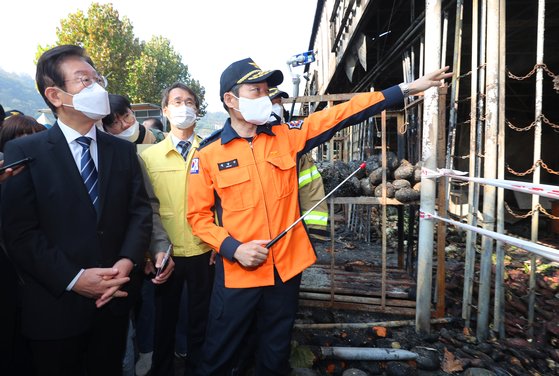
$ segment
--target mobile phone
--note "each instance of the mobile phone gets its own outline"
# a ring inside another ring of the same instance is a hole
[[[9,168],[15,169],[19,167],[27,164],[33,160],[34,159],[30,157],[26,157],[26,158],[20,160],[4,166],[0,167],[0,174],[4,173],[6,169],[7,170]]]
[[[159,268],[157,268],[156,275],[156,277],[160,275],[165,269],[168,263],[168,262],[172,248],[172,244],[169,244],[169,246],[165,253],[164,257]]]

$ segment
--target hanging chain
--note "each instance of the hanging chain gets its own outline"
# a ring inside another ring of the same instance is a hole
[[[536,72],[538,68],[542,68],[551,78],[555,80],[558,76],[552,72],[547,66],[546,64],[536,64],[529,73],[524,76],[517,76],[512,73],[508,70],[507,69],[507,74],[509,78],[517,80],[524,80],[530,77]]]
[[[538,211],[548,217],[548,218],[556,220],[559,219],[559,216],[555,216],[551,214],[542,206],[538,203],[533,209],[524,214],[519,214],[514,212],[507,203],[505,200],[504,205],[509,214],[510,214],[514,217],[519,219],[523,219],[531,217],[534,213]]]
[[[508,120],[506,120],[506,123],[508,127],[516,131],[520,132],[524,132],[529,130],[536,126],[538,121],[541,121],[546,124],[555,129],[559,130],[559,124],[556,124],[550,121],[544,114],[540,114],[534,121],[527,126],[525,127],[518,127],[514,125]]]
[[[507,164],[506,169],[512,174],[518,176],[524,176],[530,174],[534,171],[537,166],[541,166],[544,169],[550,174],[559,175],[559,172],[553,170],[547,166],[544,161],[540,159],[535,162],[529,169],[523,172],[518,172],[514,170]]]

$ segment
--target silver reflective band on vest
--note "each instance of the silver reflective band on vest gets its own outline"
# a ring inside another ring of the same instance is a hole
[[[299,174],[299,188],[301,188],[306,185],[310,183],[312,181],[321,177],[319,172],[316,166],[314,164],[313,166],[305,170],[300,171]]]
[[[316,225],[327,226],[328,220],[328,213],[317,211],[311,211],[310,213],[305,216],[304,221],[307,225]]]

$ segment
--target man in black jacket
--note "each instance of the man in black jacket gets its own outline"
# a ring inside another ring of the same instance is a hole
[[[22,172],[4,184],[2,195],[2,218],[7,249],[21,273],[24,281],[21,290],[23,335],[29,340],[33,365],[38,375],[120,375],[130,307],[133,293],[137,293],[137,284],[144,253],[149,247],[152,214],[134,145],[96,130],[94,123],[109,113],[106,81],[97,72],[81,46],[63,45],[46,51],[38,60],[36,82],[40,93],[57,118],[57,123],[47,131],[10,141],[5,148],[5,164],[27,157],[33,159]]]

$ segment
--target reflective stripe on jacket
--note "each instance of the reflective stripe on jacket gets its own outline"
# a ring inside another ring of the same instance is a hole
[[[322,178],[318,170],[310,153],[305,153],[299,160],[299,197],[302,215],[310,209],[325,196],[324,186]],[[328,224],[328,203],[324,201],[305,216],[304,221],[309,231],[309,236],[322,240],[326,240],[328,236],[327,226]]]
[[[403,97],[399,85],[381,92],[365,93],[357,95],[347,102],[311,114],[303,121],[295,121],[274,126],[258,126],[251,143],[237,135],[228,118],[222,130],[203,143],[193,159],[190,175],[188,201],[189,211],[187,216],[194,233],[219,252],[223,259],[225,279],[225,286],[231,288],[244,288],[274,285],[274,267],[284,282],[300,273],[315,262],[316,257],[304,225],[300,222],[272,247],[265,262],[257,268],[245,268],[234,259],[234,253],[241,244],[255,240],[271,240],[295,222],[300,216],[298,189],[297,161],[299,157],[334,136],[336,132],[348,126],[362,122],[390,106],[402,103]]]

